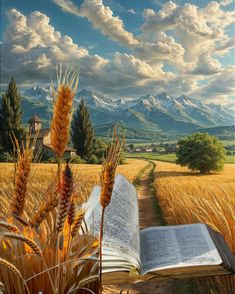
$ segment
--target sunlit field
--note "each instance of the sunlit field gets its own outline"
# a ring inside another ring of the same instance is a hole
[[[100,176],[102,165],[84,164],[79,165],[77,164],[72,164],[72,169],[76,178],[78,178],[76,189],[76,192],[79,197],[85,198],[89,196],[94,186],[100,184]],[[35,165],[32,170],[32,174],[31,179],[29,182],[29,186],[34,190],[35,189],[43,191],[47,188],[48,183],[53,180],[56,176],[57,164],[44,164],[40,163]],[[118,166],[117,173],[121,173],[127,177],[130,181],[134,180],[142,168],[147,164],[145,161],[136,159],[127,159],[126,164]],[[0,163],[0,181],[1,187],[0,196],[4,195],[4,191],[7,191],[13,184],[14,168],[13,164],[7,163]]]
[[[167,224],[180,224],[195,223],[199,222],[206,223],[222,234],[235,255],[235,244],[234,240],[235,236],[235,165],[231,164],[226,164],[223,172],[216,174],[201,175],[197,173],[190,172],[187,168],[183,168],[172,163],[157,162],[155,186],[163,215]],[[228,276],[226,277],[221,277],[205,279],[199,284],[203,285],[202,293],[235,293],[235,276]]]

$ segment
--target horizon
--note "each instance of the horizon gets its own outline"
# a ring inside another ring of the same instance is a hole
[[[233,27],[235,20],[234,4],[229,0],[217,1],[185,0],[169,1],[158,1],[148,0],[141,3],[133,3],[132,1],[92,0],[67,1],[63,0],[39,1],[10,1],[2,0],[1,18],[2,30],[0,37],[1,55],[1,88],[5,88],[9,82],[10,77],[14,76],[20,90],[38,85],[43,86],[50,84],[50,77],[55,75],[55,64],[61,64],[69,66],[79,67],[80,75],[79,90],[91,88],[113,99],[135,99],[149,94],[166,92],[170,96],[178,97],[184,95],[207,104],[211,103],[225,105],[231,109],[235,109],[234,82],[234,46],[235,42]]]

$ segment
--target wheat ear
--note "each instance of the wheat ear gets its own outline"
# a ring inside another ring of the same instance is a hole
[[[21,234],[10,233],[7,233],[3,234],[4,237],[17,240],[21,241],[25,243],[33,250],[35,254],[41,257],[42,257],[42,253],[40,249],[36,243],[31,239]]]
[[[23,279],[23,278],[19,270],[11,263],[4,259],[0,258],[0,265],[6,269],[10,271],[11,271],[12,274],[17,277],[21,279]]]
[[[71,114],[73,101],[76,91],[78,83],[78,78],[76,72],[72,72],[70,71],[65,74],[63,78],[60,76],[58,79],[58,87],[56,100],[54,104],[54,109],[53,116],[51,124],[51,141],[52,147],[58,158],[61,158],[63,155],[69,139],[69,132],[71,120]]]
[[[57,191],[52,190],[50,189],[54,189],[54,187],[49,189],[46,194],[46,198],[45,201],[42,202],[38,209],[36,213],[33,217],[30,224],[36,228],[38,228],[43,221],[44,220],[45,220],[49,213],[54,210],[54,208],[58,206],[59,200],[57,195]]]
[[[19,229],[15,226],[4,221],[0,221],[0,227],[2,227],[12,232],[18,233],[19,231]]]
[[[64,172],[63,170],[62,181],[60,187],[60,201],[58,211],[56,226],[56,230],[59,234],[62,231],[66,217],[68,212],[68,208],[70,203],[70,199],[73,191],[73,177],[72,172],[68,164],[67,163]]]
[[[118,163],[119,162],[124,143],[124,139],[120,141],[117,135],[116,129],[114,129],[113,138],[111,144],[108,149],[108,152],[107,157],[104,163],[102,168],[101,179],[101,189],[100,202],[102,207],[104,208],[109,205],[111,199],[115,178],[115,174]]]
[[[82,220],[83,222],[85,212],[84,211],[80,211],[82,212],[79,212],[75,220],[72,228],[71,233],[72,238],[74,238],[76,235],[78,231],[82,224]]]
[[[22,152],[20,149],[17,140],[15,143],[16,147],[14,148],[16,149],[18,153],[17,172],[15,181],[14,194],[12,204],[12,212],[16,215],[22,216],[25,204],[25,201],[27,190],[28,181],[30,173],[32,160],[33,156],[33,147],[29,145],[29,139],[26,139],[26,146],[22,148]]]
[[[69,210],[68,209],[68,214],[67,221],[70,226],[74,223],[75,219],[76,212],[76,208],[74,199],[72,199],[70,203]]]

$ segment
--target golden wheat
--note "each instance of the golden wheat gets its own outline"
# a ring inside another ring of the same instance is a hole
[[[31,239],[21,234],[11,233],[5,233],[4,232],[3,237],[12,239],[21,241],[26,243],[34,252],[36,254],[39,256],[42,256],[42,254],[40,249],[36,243]]]
[[[49,293],[53,293],[52,287],[47,273],[50,273],[52,280],[56,279],[58,271],[56,259],[56,237],[54,234],[55,225],[57,217],[56,209],[53,209],[44,215],[39,213],[39,219],[43,215],[43,219],[37,229],[32,226],[35,215],[44,207],[47,212],[47,200],[54,197],[53,192],[59,197],[58,193],[55,188],[57,184],[56,176],[57,166],[54,164],[33,164],[36,168],[34,174],[29,176],[27,194],[25,201],[24,212],[24,218],[12,218],[9,214],[13,197],[14,187],[12,180],[14,173],[14,168],[13,164],[5,164],[0,164],[0,182],[1,186],[0,197],[0,214],[3,224],[0,228],[1,235],[16,227],[19,230],[14,233],[22,232],[23,236],[32,240],[38,245],[42,252],[43,256],[43,260],[30,249],[27,243],[5,238],[0,241],[0,257],[6,260],[15,266],[19,271],[27,282],[30,293],[38,293],[43,288]],[[95,237],[81,234],[79,228],[84,227],[80,221],[74,236],[70,241],[68,240],[70,226],[66,220],[62,231],[63,241],[61,245],[59,264],[61,269],[61,274],[59,277],[61,293],[66,293],[71,289],[78,286],[80,281],[90,276],[98,273],[99,265],[98,260],[90,261],[84,261],[80,264],[71,260],[76,260],[96,254],[99,249],[99,243]],[[94,186],[100,183],[100,165],[73,165],[72,168],[74,176],[74,192],[72,196],[78,211],[75,220],[78,219],[79,211],[81,212],[81,204],[86,201]],[[137,159],[129,159],[126,165],[118,166],[117,170],[122,173],[132,182],[140,171],[146,164],[145,162]],[[0,269],[0,279],[5,285],[6,293],[10,293],[25,294],[25,287],[23,283],[16,281],[4,271]],[[92,291],[97,291],[97,281],[88,285]],[[71,231],[75,224],[75,221],[71,227]],[[65,265],[63,261],[69,261]],[[46,267],[43,262],[45,259]],[[9,223],[6,227],[5,223]]]
[[[33,155],[33,143],[31,147],[29,145],[29,139],[27,139],[26,141],[26,145],[25,149],[23,146],[23,151],[18,153],[17,171],[16,175],[14,193],[14,197],[12,203],[12,212],[16,215],[17,215],[21,216],[23,213],[25,204],[25,200],[27,191],[28,183]],[[17,146],[17,150],[19,151],[19,146]]]
[[[62,231],[65,220],[68,212],[68,208],[70,203],[70,199],[73,191],[73,179],[72,172],[68,164],[67,163],[65,169],[63,172],[62,181],[60,184],[60,189],[59,187],[60,195],[60,201],[58,209],[58,214],[57,218],[56,229],[58,233]]]
[[[19,270],[12,264],[7,261],[7,260],[0,258],[0,266],[1,266],[8,270],[15,276],[21,279],[23,279]]]
[[[117,166],[120,159],[121,154],[124,143],[124,140],[120,141],[116,133],[116,130],[114,129],[113,139],[109,148],[108,153],[102,168],[101,179],[101,189],[100,202],[102,207],[104,208],[108,206],[110,202],[114,184],[115,180],[115,175]]]
[[[69,137],[69,131],[70,127],[73,101],[77,88],[78,80],[77,76],[75,72],[72,73],[72,76],[70,76],[70,73],[66,72],[63,79],[59,78],[58,83],[58,87],[56,100],[54,104],[54,109],[53,116],[51,124],[51,141],[52,147],[56,154],[59,158],[63,156],[66,147],[68,143]]]
[[[224,171],[219,174],[200,175],[194,172],[190,172],[187,168],[183,168],[169,163],[157,162],[157,169],[155,185],[157,194],[164,217],[168,224],[180,224],[201,222],[209,225],[214,229],[222,234],[233,253],[235,254],[235,243],[234,241],[235,231],[235,165],[230,164],[226,165]],[[224,294],[231,293],[235,293],[235,276],[227,276],[225,277],[217,277],[205,279],[201,283],[205,287],[200,290],[204,293],[220,293]],[[207,288],[204,285],[209,284]]]

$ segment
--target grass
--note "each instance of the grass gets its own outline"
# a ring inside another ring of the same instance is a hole
[[[206,223],[222,234],[233,253],[235,254],[235,244],[233,239],[235,234],[235,165],[231,164],[226,164],[223,172],[216,174],[201,175],[197,173],[190,172],[187,168],[183,168],[172,163],[157,162],[157,170],[155,184],[158,199],[163,212],[164,218],[167,224],[180,224],[195,223],[199,222]],[[235,276],[226,276],[222,277],[204,278],[199,280],[199,284],[200,293],[221,293],[219,294],[235,293]],[[186,293],[192,293],[190,291]]]
[[[125,156],[129,158],[142,158],[152,160],[154,160],[166,162],[170,162],[174,163],[176,161],[176,157],[175,153],[165,154],[160,154],[144,152],[139,152],[141,153],[126,153]],[[235,155],[226,155],[225,162],[227,164],[235,164]]]

